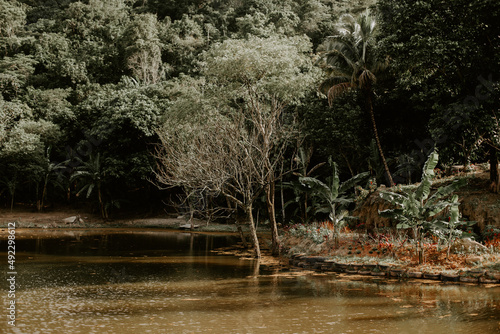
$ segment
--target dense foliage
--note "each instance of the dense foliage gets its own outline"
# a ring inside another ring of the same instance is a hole
[[[497,114],[499,108],[500,28],[498,24],[500,8],[495,0],[454,1],[424,0],[337,1],[333,0],[171,1],[141,0],[0,0],[0,203],[6,208],[23,204],[42,211],[49,206],[87,204],[107,218],[125,208],[151,210],[165,203],[172,204],[177,194],[186,190],[186,184],[160,191],[154,183],[157,164],[155,153],[162,133],[175,133],[182,139],[202,138],[221,121],[235,120],[239,114],[247,116],[242,125],[247,132],[255,131],[257,147],[269,136],[266,173],[254,188],[253,211],[270,212],[281,220],[301,220],[292,214],[303,200],[287,206],[297,195],[287,184],[297,183],[298,148],[308,148],[311,167],[332,157],[338,164],[338,176],[343,180],[368,170],[379,183],[407,183],[417,181],[428,153],[437,145],[441,153],[441,165],[490,161],[494,164],[500,147]],[[278,135],[247,115],[257,110],[263,118],[278,110],[283,133]],[[332,174],[332,168],[325,164],[314,171],[319,181]],[[341,47],[330,43],[350,27],[354,29]],[[377,24],[361,20],[361,28],[371,28],[369,37],[351,23],[362,17],[368,18]],[[332,51],[351,50],[342,67]],[[326,95],[319,89],[327,83],[336,88]]]

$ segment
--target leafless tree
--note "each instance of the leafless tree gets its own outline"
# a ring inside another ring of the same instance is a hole
[[[254,202],[262,190],[263,168],[264,163],[259,156],[257,138],[253,138],[250,131],[245,128],[245,117],[241,115],[232,118],[193,127],[189,129],[185,128],[161,130],[157,131],[162,144],[157,147],[156,155],[158,166],[156,174],[159,183],[169,186],[180,186],[223,195],[243,210],[248,218],[256,257],[260,257],[260,249],[252,212]]]

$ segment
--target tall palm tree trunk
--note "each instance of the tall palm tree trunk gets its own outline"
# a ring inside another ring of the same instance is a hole
[[[372,98],[370,93],[366,93],[365,96],[366,102],[366,106],[369,112],[371,120],[375,138],[378,149],[387,175],[387,179],[389,183],[389,185],[391,188],[394,184],[392,177],[385,158],[382,148],[375,119],[373,108]]]

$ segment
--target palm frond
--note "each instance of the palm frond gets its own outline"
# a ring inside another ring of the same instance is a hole
[[[355,17],[350,14],[343,14],[335,26],[336,34],[328,37],[322,45],[322,54],[321,59],[323,63],[323,68],[326,69],[328,74],[332,76],[338,76],[337,73],[344,73],[346,77],[349,77],[350,86],[343,84],[336,87],[332,85],[327,95],[330,105],[334,98],[347,90],[346,88],[369,88],[376,83],[376,78],[375,74],[387,67],[387,59],[383,62],[378,63],[372,49],[375,44],[375,36],[376,22],[375,17],[371,15],[369,11]],[[329,85],[325,84],[320,86],[324,94],[324,88]]]
[[[365,87],[369,87],[373,86],[376,82],[376,77],[370,70],[366,69],[365,70],[364,69],[358,79],[359,81],[359,85],[361,88]]]
[[[328,91],[334,86],[342,83],[349,82],[350,82],[350,78],[345,76],[331,76],[323,81],[318,88],[320,92],[328,96]]]
[[[329,103],[330,107],[331,106],[335,98],[336,98],[341,95],[342,95],[346,92],[355,87],[351,82],[344,82],[333,86],[329,89],[327,95]]]

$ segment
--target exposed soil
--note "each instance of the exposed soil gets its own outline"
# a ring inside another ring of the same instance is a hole
[[[20,228],[26,227],[45,228],[77,228],[84,227],[88,228],[133,227],[142,228],[149,227],[176,228],[187,223],[185,217],[174,217],[166,215],[154,217],[141,217],[110,219],[104,219],[97,215],[74,209],[63,209],[55,211],[43,212],[35,212],[24,209],[14,209],[12,212],[8,209],[0,209],[0,226],[6,226],[10,222],[16,222],[16,226]],[[194,224],[200,226],[205,225],[204,221],[194,220]]]

